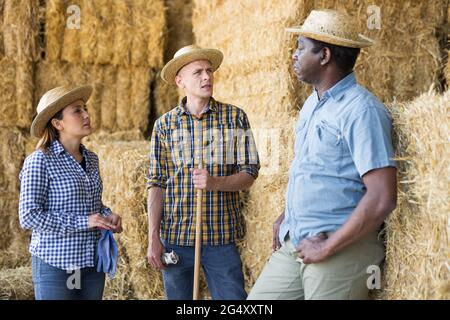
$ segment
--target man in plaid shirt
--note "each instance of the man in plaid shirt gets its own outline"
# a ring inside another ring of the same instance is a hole
[[[202,239],[201,262],[212,298],[217,299],[246,299],[241,259],[234,243],[244,235],[243,217],[240,212],[239,190],[249,189],[257,177],[260,166],[257,152],[248,120],[244,111],[234,106],[216,101],[212,98],[214,73],[222,61],[224,55],[217,49],[203,49],[192,45],[180,49],[166,65],[161,74],[163,80],[184,90],[186,96],[179,105],[159,118],[155,123],[151,140],[148,201],[149,235],[148,260],[152,267],[162,270],[166,295],[168,299],[192,299],[194,267],[194,254],[196,214],[196,189],[204,189],[202,201]],[[163,265],[160,255],[173,249],[180,258],[176,265]],[[201,161],[203,169],[196,169]]]

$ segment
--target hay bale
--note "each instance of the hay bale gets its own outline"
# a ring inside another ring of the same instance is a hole
[[[114,53],[113,62],[115,65],[128,66],[130,65],[130,55],[129,48],[131,48],[132,40],[133,39],[129,36],[133,34],[131,25],[132,13],[132,8],[130,2],[128,1],[119,0],[114,2],[114,6],[113,8],[115,19]]]
[[[98,130],[101,126],[101,99],[104,86],[103,77],[103,67],[95,65],[88,68],[90,73],[88,78],[85,83],[88,83],[93,86],[93,91],[89,100],[87,104],[87,108],[90,116],[91,126],[95,129],[93,130]]]
[[[159,117],[173,108],[180,102],[182,95],[181,91],[178,90],[176,86],[170,85],[163,81],[160,77],[159,73],[157,73],[155,81],[155,88],[153,94],[155,103],[152,109],[156,114],[152,115],[155,120]]]
[[[19,181],[18,177],[25,155],[25,145],[27,137],[23,132],[16,128],[12,127],[0,127],[0,138],[2,142],[0,149],[0,191],[9,193],[18,192],[19,190]]]
[[[0,0],[0,57],[3,57],[5,53],[4,45],[3,28],[3,24],[2,26],[3,20],[4,2],[4,0]]]
[[[123,141],[121,142],[129,141],[133,141],[144,140],[144,136],[142,132],[136,129],[137,130],[117,131],[112,132],[101,130],[97,131],[93,134],[85,138],[85,143],[98,142],[104,143],[108,142]]]
[[[131,101],[128,112],[128,115],[131,119],[132,128],[141,130],[141,132],[145,132],[149,125],[149,119],[151,107],[150,102],[150,86],[154,78],[152,70],[146,67],[132,67],[131,82]]]
[[[450,90],[443,95],[428,92],[409,103],[390,105],[394,120],[394,124],[397,137],[397,154],[399,166],[399,199],[397,208],[387,220],[386,235],[386,244],[387,248],[382,299],[450,299],[450,272],[448,264],[450,235],[448,223],[450,208],[448,200],[450,196],[450,154],[448,149],[450,102]]]
[[[165,41],[165,35],[167,26],[164,1],[160,0],[153,0],[151,1],[145,1],[145,6],[143,12],[145,13],[144,17],[143,31],[147,38],[148,43],[147,48],[147,57],[146,61],[148,66],[155,68],[162,68],[164,55]],[[142,31],[136,28],[136,33]]]
[[[114,53],[113,64],[120,66],[148,66],[158,68],[162,67],[164,44],[164,34],[166,26],[164,1],[158,0],[147,1],[139,0],[131,2],[121,0],[114,2],[115,33],[114,44]]]
[[[15,125],[19,127],[27,129],[30,128],[34,114],[35,114],[35,108],[33,104],[34,88],[34,62],[26,61],[16,63],[16,89],[17,117]]]
[[[447,85],[448,88],[450,88],[450,50],[448,50],[447,53],[447,61],[446,66],[444,72]]]
[[[29,135],[14,127],[0,127],[0,138],[2,142],[0,149],[0,267],[14,267],[18,265],[22,265],[27,258],[27,248],[29,241],[29,233],[21,229],[19,223],[18,216],[19,187],[20,183],[18,177],[24,160],[26,155],[27,146],[27,142]]]
[[[184,46],[194,43],[194,37],[192,27],[192,18],[193,2],[190,0],[165,0],[167,8],[166,12],[167,26],[167,34],[165,43],[164,60],[166,62],[173,58],[174,53],[179,49]],[[178,90],[176,86],[169,85],[162,80],[158,72],[155,77],[153,97],[154,104],[151,109],[156,113],[150,116],[154,120],[176,106],[183,95],[182,91]]]
[[[126,130],[131,129],[132,125],[130,110],[131,100],[131,78],[132,72],[131,68],[125,67],[119,67],[117,72],[116,85],[116,123],[117,127],[121,130]]]
[[[76,25],[71,25],[70,28],[67,25],[67,20],[74,22],[76,20],[71,18],[76,14],[74,12],[69,16],[67,16],[66,25],[64,29],[64,33],[62,49],[61,54],[61,60],[72,63],[81,63],[81,43],[80,38],[81,30],[85,27],[82,23],[84,18],[83,14],[81,10],[81,0],[66,0],[64,8],[66,11],[69,5],[75,5],[80,7],[80,27],[78,30]]]
[[[304,86],[299,86],[291,70],[289,49],[293,44],[293,40],[284,32],[284,27],[296,24],[309,13],[308,1],[285,1],[282,6],[266,1],[236,2],[221,2],[195,1],[193,16],[194,35],[201,46],[216,47],[224,52],[224,61],[216,76],[214,96],[221,101],[234,104],[244,109],[248,115],[254,134],[261,160],[261,168],[260,175],[247,196],[243,213],[246,221],[246,236],[239,246],[243,262],[247,289],[251,288],[271,252],[271,242],[272,224],[282,209],[286,187],[288,167],[292,159],[293,143],[293,127],[298,112],[299,98],[307,95],[310,89]],[[283,147],[277,154],[277,148],[271,147],[277,144]]]
[[[4,49],[5,55],[8,59],[3,61],[2,67],[6,67],[8,76],[12,76],[11,67],[11,63],[7,60],[15,62],[15,71],[13,79],[15,80],[14,91],[9,84],[8,91],[1,92],[8,100],[15,91],[15,105],[11,112],[15,111],[15,117],[7,118],[17,126],[25,128],[30,126],[33,113],[32,99],[34,87],[33,83],[34,71],[34,63],[38,58],[38,47],[37,43],[38,31],[38,5],[37,1],[19,1],[5,0],[3,10],[3,22],[2,27],[4,43]],[[2,80],[6,82],[11,82],[11,78]]]
[[[132,36],[132,45],[133,49],[131,52],[131,61],[132,65],[141,65],[145,63],[147,59],[147,47],[149,43],[148,38],[148,25],[152,23],[151,20],[151,14],[149,18],[149,12],[146,12],[146,5],[148,1],[144,0],[135,0],[133,4],[132,12],[132,16],[133,26],[135,30]],[[162,7],[161,10],[163,12]]]
[[[3,33],[5,55],[10,58],[20,62],[31,61],[35,61],[38,56],[38,47],[37,42],[38,38],[38,1],[20,0],[22,1],[12,0],[5,0],[3,8],[3,23],[2,27]]]
[[[289,47],[293,45],[294,41],[283,29],[287,26],[292,25],[306,17],[309,12],[308,1],[288,0],[283,5],[265,1],[239,2],[222,2],[194,1],[193,24],[194,35],[199,45],[218,48],[224,52],[224,62],[216,74],[215,89],[215,97],[219,100],[241,106],[247,113],[254,127],[256,119],[263,124],[268,119],[272,119],[285,112],[290,112],[292,117],[298,107],[298,97],[306,97],[308,89],[303,86],[299,86],[291,71]]]
[[[100,23],[100,17],[97,16],[99,8],[96,6],[98,1],[82,0],[81,17],[82,26],[79,31],[80,43],[80,57],[82,62],[91,64],[95,62],[97,54],[97,40],[98,34],[102,34],[105,30],[101,28]]]
[[[290,55],[295,45],[295,37],[284,32],[284,27],[301,23],[312,8],[339,8],[355,15],[363,32],[379,41],[373,48],[363,50],[357,68],[359,80],[384,101],[391,101],[395,98],[403,100],[410,99],[418,93],[426,91],[434,83],[438,81],[440,61],[439,45],[433,31],[444,23],[445,1],[426,2],[406,1],[396,2],[381,0],[374,2],[381,8],[382,18],[382,30],[367,30],[367,8],[373,1],[348,2],[344,3],[330,0],[322,1],[307,0],[303,1],[287,1],[282,4],[264,1],[242,2],[238,4],[230,2],[211,2],[200,0],[194,2],[193,22],[194,34],[199,45],[217,47],[223,51],[225,56],[224,63],[217,73],[216,97],[220,99],[245,106],[247,112],[252,113],[250,108],[286,110],[296,109],[299,102],[303,101],[311,91],[303,85],[299,86],[296,79],[292,76]],[[250,104],[246,105],[242,100],[253,96]],[[295,92],[290,98],[288,92]]]
[[[11,59],[7,57],[2,57],[4,58],[0,58],[0,71],[2,75],[0,78],[0,126],[13,125],[16,121],[17,110],[16,107],[16,75],[15,62]]]
[[[295,46],[296,37],[284,32],[284,27],[301,24],[313,8],[337,8],[355,15],[364,33],[378,41],[374,47],[362,51],[357,68],[357,75],[360,81],[384,101],[407,100],[426,90],[438,81],[441,60],[438,41],[433,31],[443,26],[446,2],[388,1],[384,0],[349,2],[305,0],[301,1],[284,1],[282,5],[276,2],[258,1],[241,2],[194,0],[193,23],[194,35],[199,45],[218,48],[224,52],[224,62],[216,74],[215,97],[219,100],[241,106],[247,113],[254,131],[280,127],[292,128],[292,122],[297,116],[298,108],[311,91],[307,86],[299,84],[292,72],[291,55]],[[284,197],[288,172],[288,166],[281,165],[279,172],[268,176],[263,173],[271,163],[262,163],[261,174],[250,192],[245,210],[248,233],[241,245],[248,287],[252,286],[270,252],[271,240],[266,234],[271,234],[271,224],[280,212]],[[382,21],[382,30],[366,30],[367,9],[372,3],[381,7]],[[281,163],[290,164],[293,155],[286,155]],[[293,133],[285,133],[280,135],[284,140]],[[268,201],[267,195],[276,202]],[[276,187],[271,187],[274,180]],[[265,157],[260,155],[263,162]]]
[[[45,56],[48,61],[59,61],[61,55],[64,33],[64,31],[66,24],[65,16],[66,8],[63,1],[59,0],[46,0],[45,17],[45,37],[46,41],[45,50]]]
[[[413,98],[429,89],[431,85],[438,86],[442,57],[439,41],[436,35],[436,30],[441,29],[445,24],[445,15],[448,5],[447,1],[443,0],[429,2],[413,1],[390,1],[386,0],[351,2],[344,2],[336,0],[315,0],[315,8],[337,8],[352,14],[359,23],[360,30],[368,36],[376,40],[376,44],[372,47],[362,51],[357,63],[356,70],[359,81],[381,99],[385,102],[393,101],[395,97],[399,101],[405,101]],[[369,30],[367,25],[368,15],[367,10],[370,5],[377,5],[381,11],[381,29]]]
[[[96,7],[98,14],[98,21],[97,19],[98,29],[102,32],[96,32],[97,36],[97,53],[95,57],[95,63],[100,64],[110,64],[113,57],[113,51],[114,37],[111,35],[114,33],[114,29],[113,2],[108,0],[101,0],[95,2]]]
[[[164,60],[169,61],[177,50],[184,46],[189,45],[195,42],[192,27],[192,16],[193,4],[192,0],[166,0],[167,10],[167,34],[165,55]]]
[[[146,202],[146,174],[148,170],[148,157],[149,143],[144,141],[137,141],[133,142],[115,142],[101,143],[91,142],[90,147],[98,154],[104,187],[104,203],[110,206],[112,210],[122,216],[124,232],[116,237],[120,245],[120,253],[126,263],[118,268],[118,282],[122,282],[124,273],[131,288],[117,287],[124,291],[131,291],[132,295],[126,298],[131,299],[160,299],[164,296],[160,272],[150,268],[146,260],[146,253],[148,241]],[[116,293],[109,291],[109,296],[115,297]]]
[[[32,274],[31,267],[30,266],[26,267],[23,267],[11,269],[0,269],[0,300],[34,300],[34,290],[32,280]]]
[[[101,129],[108,131],[112,131],[115,129],[116,121],[116,86],[117,68],[109,66],[104,68],[103,73],[103,83],[106,84],[103,89],[100,108],[101,110]]]

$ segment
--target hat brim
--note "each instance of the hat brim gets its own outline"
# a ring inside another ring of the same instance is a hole
[[[372,46],[375,42],[371,39],[363,35],[359,34],[358,36],[358,40],[353,40],[339,37],[331,35],[326,33],[314,32],[305,30],[300,26],[293,26],[295,27],[285,28],[285,31],[288,32],[297,34],[302,35],[308,38],[339,46],[355,48],[361,48],[368,47]]]
[[[164,67],[161,72],[161,77],[166,83],[175,85],[175,78],[179,70],[188,64],[194,61],[201,60],[208,60],[211,64],[214,71],[216,71],[220,66],[223,60],[223,56],[222,52],[216,49],[196,49],[196,50],[183,54],[169,61]]]
[[[87,85],[78,87],[68,92],[47,106],[42,111],[37,114],[32,123],[30,130],[31,135],[35,137],[40,138],[43,134],[45,128],[47,124],[54,115],[68,105],[73,102],[78,100],[82,100],[86,103],[92,93],[93,89],[91,85]]]

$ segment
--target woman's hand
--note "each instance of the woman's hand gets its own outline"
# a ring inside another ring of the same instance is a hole
[[[108,219],[99,213],[91,214],[88,218],[88,224],[89,228],[98,228],[106,230],[113,230],[115,226]]]
[[[114,226],[113,228],[113,232],[116,233],[120,233],[123,231],[122,226],[122,220],[120,216],[114,213],[113,213],[105,218]]]
[[[89,228],[97,228],[107,230],[111,230],[115,233],[120,233],[123,231],[121,217],[118,215],[113,213],[109,216],[105,217],[99,213],[95,213],[95,214],[90,215],[88,219],[88,224]]]

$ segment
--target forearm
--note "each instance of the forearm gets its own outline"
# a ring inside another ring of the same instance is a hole
[[[147,208],[148,208],[149,237],[149,241],[153,239],[159,239],[159,235],[162,217],[162,214],[165,197],[165,189],[157,187],[151,187],[148,192]]]
[[[215,177],[211,177],[213,180],[213,185],[212,190],[214,191],[235,192],[249,189],[253,183],[255,179],[249,174],[244,172],[240,172],[229,176]]]
[[[368,234],[377,230],[387,216],[393,209],[393,208],[385,203],[375,196],[367,193],[361,200],[356,208],[349,218],[342,226],[342,227],[332,234],[326,241],[326,250],[332,255],[340,250],[362,238]]]
[[[37,207],[25,206],[21,204],[19,208],[19,218],[22,228],[40,232],[59,233],[64,234],[71,233],[88,229],[88,216],[84,215],[69,214],[52,212],[45,212],[41,209]]]

